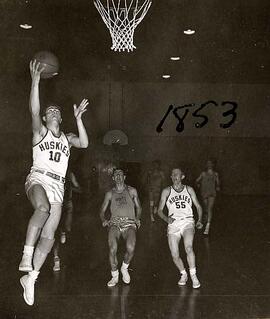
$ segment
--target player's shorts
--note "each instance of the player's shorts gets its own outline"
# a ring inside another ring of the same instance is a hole
[[[184,231],[188,229],[193,229],[194,233],[195,231],[195,222],[192,216],[191,218],[187,217],[189,218],[176,219],[172,224],[168,224],[167,231],[167,235],[175,235],[180,237],[183,236]]]
[[[206,199],[210,197],[216,197],[216,192],[201,192],[201,195],[203,199]]]
[[[129,229],[130,228],[134,228],[132,229],[137,230],[138,226],[137,222],[133,219],[131,219],[128,217],[112,217],[109,221],[109,227],[116,226],[120,232],[123,232]]]
[[[28,197],[29,197],[28,193],[32,186],[37,185],[41,185],[44,189],[48,198],[50,204],[61,204],[63,203],[64,191],[64,182],[60,181],[57,180],[51,177],[41,173],[34,171],[36,170],[32,170],[26,178],[25,185],[25,190]]]
[[[158,206],[160,200],[160,196],[161,194],[160,190],[150,190],[149,193],[149,198],[150,206]]]

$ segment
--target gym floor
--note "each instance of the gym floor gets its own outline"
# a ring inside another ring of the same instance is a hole
[[[197,259],[198,276],[201,282],[201,289],[193,289],[189,281],[186,287],[178,287],[179,276],[170,256],[166,236],[166,225],[159,218],[151,224],[145,200],[144,199],[142,225],[138,233],[136,252],[130,270],[132,280],[129,286],[121,282],[114,288],[107,288],[106,284],[110,277],[106,229],[102,228],[98,217],[99,205],[93,199],[85,198],[79,201],[75,198],[76,209],[72,233],[65,244],[61,246],[61,271],[57,273],[52,272],[53,256],[49,256],[36,283],[35,304],[31,306],[26,305],[22,296],[22,288],[19,283],[19,279],[22,274],[17,270],[21,256],[27,222],[31,212],[31,208],[24,195],[15,194],[2,198],[1,223],[1,232],[0,271],[2,275],[0,279],[0,319],[50,319],[133,318],[142,318],[225,319],[263,319],[270,318],[269,267],[269,249],[270,241],[267,226],[269,222],[269,201],[267,197],[246,196],[220,196],[216,203],[214,219],[210,236],[205,238],[201,232],[197,232],[194,245]],[[122,260],[123,245],[121,244],[119,251],[119,264]],[[181,254],[184,258],[183,245],[180,245]]]

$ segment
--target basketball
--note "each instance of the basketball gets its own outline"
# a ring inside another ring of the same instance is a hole
[[[41,78],[44,79],[51,78],[56,75],[58,74],[59,68],[59,62],[57,57],[52,53],[48,51],[40,51],[34,55],[33,60],[35,60],[38,62],[40,62],[40,68],[44,68],[44,69],[41,74]]]

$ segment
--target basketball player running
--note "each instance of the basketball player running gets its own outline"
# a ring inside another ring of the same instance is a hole
[[[215,201],[217,191],[221,190],[220,189],[220,184],[219,177],[218,173],[214,171],[213,167],[213,163],[211,160],[207,160],[207,168],[205,172],[204,170],[196,180],[196,182],[199,188],[200,188],[201,194],[207,214],[207,223],[205,227],[204,234],[207,235],[209,234],[212,219],[213,215],[213,209]]]
[[[121,267],[122,279],[124,283],[129,284],[130,282],[130,276],[128,270],[129,265],[133,257],[136,243],[136,231],[140,226],[141,206],[136,189],[125,184],[125,179],[126,177],[122,169],[115,169],[112,178],[115,184],[113,188],[105,194],[105,197],[101,208],[100,215],[103,227],[109,226],[108,234],[109,256],[112,279],[106,284],[110,287],[115,286],[119,280],[119,275],[117,255],[118,243],[121,237],[125,240],[126,246],[126,252]],[[111,215],[110,220],[105,220],[105,213],[109,205],[110,203],[110,209]]]
[[[40,68],[40,63],[34,60],[30,62],[30,71],[32,79],[29,107],[32,118],[33,146],[33,164],[29,175],[27,176],[25,186],[27,195],[34,209],[34,212],[28,224],[23,254],[19,267],[20,272],[21,270],[29,273],[20,278],[20,282],[24,290],[24,295],[25,302],[29,305],[34,305],[34,286],[41,268],[53,246],[54,242],[54,237],[61,215],[61,211],[64,192],[64,178],[67,169],[71,146],[78,148],[86,148],[88,145],[88,137],[82,119],[82,115],[87,109],[88,102],[85,98],[78,107],[74,104],[74,116],[77,122],[78,136],[72,133],[66,135],[60,131],[60,125],[62,121],[61,114],[58,106],[51,105],[45,109],[45,115],[41,118],[40,110],[39,89],[40,75],[44,68]],[[43,118],[45,125],[41,122]]]
[[[179,244],[182,236],[183,237],[184,245],[187,256],[187,260],[189,268],[189,271],[193,286],[193,288],[200,288],[200,283],[196,274],[195,256],[193,248],[193,242],[195,230],[195,222],[193,217],[192,202],[195,206],[199,217],[196,226],[199,229],[203,227],[201,220],[202,216],[202,209],[198,201],[194,190],[189,186],[182,184],[182,180],[185,178],[183,171],[179,168],[172,169],[171,177],[173,185],[166,188],[162,191],[161,197],[158,210],[158,214],[164,221],[168,223],[167,233],[169,246],[173,260],[181,275],[178,285],[185,285],[188,279],[188,275],[179,254]],[[166,204],[168,211],[168,217],[162,212]]]
[[[165,177],[163,172],[160,168],[160,161],[156,160],[152,162],[153,168],[153,169],[149,171],[147,181],[149,195],[150,213],[151,221],[154,222],[155,220],[155,216],[157,213],[158,206],[162,188],[164,185]]]

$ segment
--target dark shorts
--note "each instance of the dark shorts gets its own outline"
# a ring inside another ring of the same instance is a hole
[[[137,230],[137,224],[135,220],[127,217],[114,217],[110,219],[109,223],[109,227],[116,226],[120,232],[123,232],[131,228],[135,230]]]

